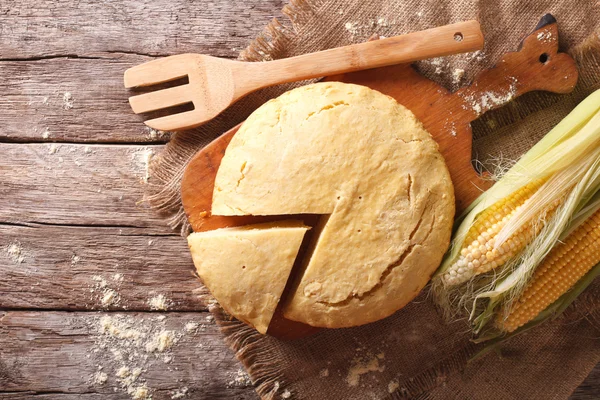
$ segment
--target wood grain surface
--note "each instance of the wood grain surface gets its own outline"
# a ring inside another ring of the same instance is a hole
[[[176,393],[186,392],[187,398],[208,399],[251,399],[255,398],[245,374],[240,372],[240,366],[222,340],[216,326],[207,320],[209,313],[129,313],[125,314],[111,313],[109,321],[120,327],[128,324],[139,332],[146,332],[137,345],[134,340],[116,339],[103,332],[106,314],[91,312],[78,312],[0,311],[0,345],[1,349],[0,368],[1,398],[16,398],[12,395],[20,395],[26,398],[45,394],[54,400],[59,393],[67,398],[89,399],[99,395],[104,399],[121,399],[129,397],[122,385],[119,370],[124,367],[131,369],[139,368],[143,371],[131,386],[135,388],[145,385],[151,390],[153,399],[170,399]],[[169,332],[175,339],[171,347],[161,350],[147,351],[146,345],[163,332]],[[98,373],[106,373],[106,382],[96,378]]]
[[[85,142],[90,143],[107,142],[122,143],[133,142],[148,143],[167,142],[168,135],[151,130],[142,124],[140,117],[130,112],[127,100],[129,93],[123,89],[122,74],[124,70],[136,64],[154,59],[152,57],[124,54],[97,59],[69,58],[65,57],[27,61],[0,61],[0,76],[11,79],[0,79],[0,107],[4,114],[3,126],[0,132],[0,141],[21,142]]]
[[[146,129],[141,120],[127,109],[127,92],[121,89],[123,72],[127,67],[160,55],[190,51],[234,58],[273,16],[278,16],[284,0],[247,1],[219,0],[201,2],[153,0],[117,0],[104,3],[92,0],[57,0],[51,1],[5,0],[0,3],[0,203],[0,399],[88,400],[132,398],[116,375],[122,366],[143,369],[132,387],[147,386],[155,399],[170,399],[188,389],[182,399],[258,399],[212,321],[194,296],[193,268],[184,240],[174,235],[160,218],[139,203],[146,184],[146,163],[149,151],[158,152],[167,138]],[[146,333],[139,345],[132,344],[139,356],[122,351],[126,341],[101,334],[101,318],[119,319]],[[598,367],[574,395],[573,399],[595,399],[600,397],[600,375]],[[146,352],[145,344],[165,329],[179,339],[163,352]],[[149,301],[162,294],[166,300],[168,311],[153,311]],[[106,306],[102,302],[108,290],[114,290],[119,300]],[[105,384],[93,383],[98,371],[108,374]],[[122,361],[110,350],[120,350],[128,360]]]

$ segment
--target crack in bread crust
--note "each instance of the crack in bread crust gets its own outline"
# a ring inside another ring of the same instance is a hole
[[[409,243],[411,243],[402,253],[397,260],[392,263],[383,271],[377,284],[367,291],[360,294],[351,294],[344,300],[337,302],[317,301],[317,303],[332,307],[341,307],[349,304],[352,300],[356,299],[360,301],[374,294],[378,290],[383,287],[385,281],[390,274],[398,267],[402,265],[404,261],[413,251],[417,247],[424,247],[418,243],[412,243],[413,238],[420,229],[424,216],[431,208],[429,203],[430,195],[428,195],[425,204],[418,220],[409,237]],[[431,234],[437,216],[434,213],[427,233],[422,241],[424,243]]]

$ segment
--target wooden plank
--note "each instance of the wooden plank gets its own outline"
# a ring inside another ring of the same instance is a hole
[[[58,144],[12,144],[0,143],[0,222],[18,223],[27,222],[38,222],[51,224],[103,225],[143,227],[150,228],[147,233],[172,233],[162,218],[143,204],[138,204],[143,197],[146,181],[153,179],[148,174],[148,165],[154,154],[161,150],[163,146],[141,146]]]
[[[600,399],[600,364],[598,364],[581,384],[575,391],[570,398],[570,400],[595,400]]]
[[[0,289],[0,308],[19,309],[54,309],[77,310],[101,309],[124,310],[149,310],[162,307],[161,303],[170,310],[206,310],[195,293],[200,288],[200,282],[193,273],[194,269],[185,239],[175,234],[170,235],[148,236],[145,229],[135,228],[101,228],[34,225],[29,227],[5,225],[0,225]]]
[[[162,132],[151,130],[144,125],[141,117],[132,112],[128,102],[131,92],[125,89],[123,83],[123,73],[127,68],[153,59],[149,57],[125,54],[113,59],[71,59],[63,58],[32,61],[8,61],[0,62],[0,76],[9,78],[0,80],[0,107],[3,111],[3,123],[0,129],[0,141],[40,142],[44,141],[95,142],[137,142],[162,143],[168,140],[169,135]]]
[[[207,313],[130,313],[0,312],[0,399],[26,399],[35,397],[45,399],[123,399],[129,397],[116,375],[121,366],[125,366],[132,370],[137,367],[143,370],[133,386],[147,385],[152,390],[154,400],[170,398],[187,387],[188,394],[185,398],[210,399],[253,399],[257,398],[243,374],[238,375],[239,365],[225,345],[213,322],[206,320]],[[165,351],[146,352],[146,344],[166,330],[179,340]],[[127,331],[139,331],[140,342],[101,332],[109,323],[125,332],[122,336],[128,336]],[[107,374],[106,384],[93,383],[99,371]],[[583,400],[597,397],[575,394],[570,400]],[[123,362],[113,351],[121,351]],[[103,321],[103,316],[111,319]]]
[[[108,52],[128,52],[150,55],[158,55],[194,52],[224,57],[235,57],[240,49],[246,46],[263,28],[273,16],[279,16],[285,0],[272,0],[254,1],[250,3],[231,0],[192,2],[185,0],[129,0],[102,2],[91,0],[58,0],[49,2],[12,0],[5,0],[0,5],[0,34],[2,41],[0,48],[0,57],[4,59],[21,59],[62,55],[95,56]]]
[[[183,394],[178,398],[215,399],[256,399],[252,385],[231,352],[224,343],[216,326],[206,313],[163,313],[159,315],[150,313],[32,312],[0,312],[0,398],[33,398],[37,392],[41,398],[56,399],[98,399],[121,399],[132,398],[133,391],[145,385],[154,400],[177,398],[177,393]],[[139,368],[139,375],[135,381],[127,383],[136,369]]]

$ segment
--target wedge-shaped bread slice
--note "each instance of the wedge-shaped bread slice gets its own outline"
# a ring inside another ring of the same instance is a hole
[[[223,308],[235,317],[253,326],[261,333],[266,333],[268,327],[284,289],[305,234],[309,228],[300,221],[284,221],[273,223],[259,224],[194,233],[188,236],[188,244],[199,276]]]
[[[263,105],[250,116],[230,142],[216,176],[212,207],[213,215],[279,215],[308,213],[325,215],[317,240],[307,253],[303,272],[284,308],[284,317],[314,326],[336,328],[360,325],[386,317],[405,305],[419,293],[438,266],[449,243],[454,212],[453,186],[445,163],[436,143],[413,114],[393,99],[367,87],[337,82],[325,82],[297,88]]]

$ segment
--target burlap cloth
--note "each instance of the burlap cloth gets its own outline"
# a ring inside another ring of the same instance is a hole
[[[465,321],[444,323],[426,293],[386,320],[358,328],[324,331],[311,337],[291,342],[284,342],[265,336],[223,314],[217,304],[211,307],[221,325],[226,339],[246,367],[260,395],[266,399],[373,399],[406,397],[424,399],[566,399],[600,360],[600,306],[600,283],[596,283],[560,318],[515,338],[503,346],[500,354],[494,352],[473,363],[466,362],[478,348],[469,341]],[[577,60],[580,70],[579,84],[572,95],[534,93],[523,96],[502,109],[487,114],[474,123],[474,155],[485,164],[486,160],[513,159],[525,151],[588,94],[600,86],[600,7],[596,0],[544,1],[492,0],[370,0],[294,0],[283,9],[290,21],[273,21],[257,39],[240,55],[240,59],[251,61],[276,59],[367,40],[374,33],[390,36],[469,19],[479,19],[485,34],[486,44],[484,52],[475,57],[462,55],[447,57],[440,75],[428,60],[417,64],[422,73],[451,89],[457,89],[450,73],[456,68],[466,69],[466,83],[483,69],[492,66],[503,53],[516,50],[522,38],[531,32],[542,15],[549,12],[558,18],[561,50],[570,52]],[[219,117],[198,129],[173,135],[165,151],[151,166],[154,182],[148,197],[152,206],[170,216],[172,225],[188,229],[181,208],[179,186],[183,170],[190,157],[205,144],[244,119],[260,104],[292,87],[287,85],[257,92],[236,104]]]

